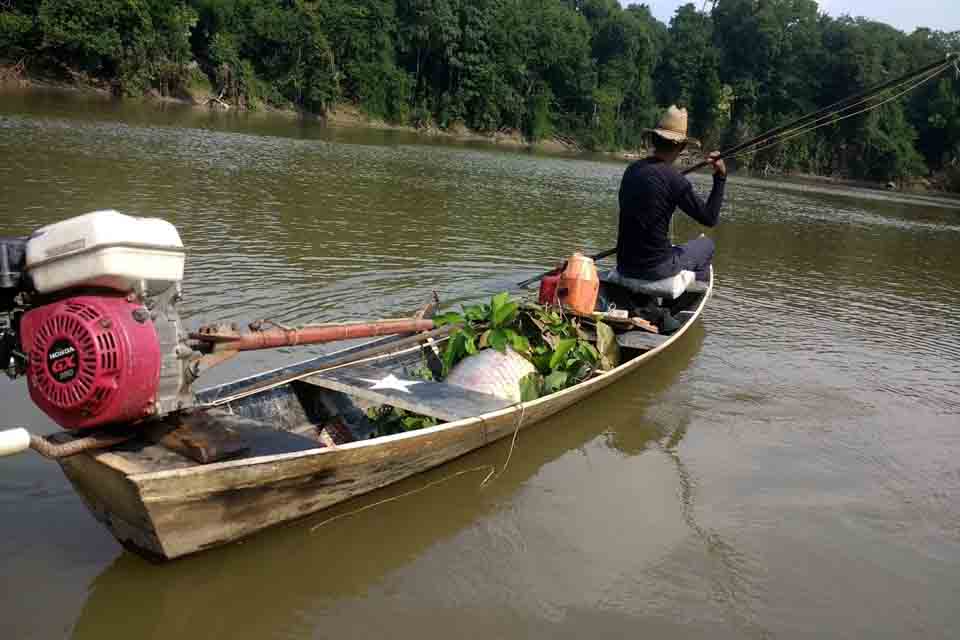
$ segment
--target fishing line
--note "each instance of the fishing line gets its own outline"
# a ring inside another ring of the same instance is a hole
[[[493,465],[482,465],[471,469],[463,470],[429,483],[423,486],[403,493],[399,495],[378,501],[360,508],[337,515],[324,520],[310,528],[311,533],[326,525],[338,520],[353,516],[376,507],[422,492],[428,489],[461,476],[480,471],[488,471],[488,479],[496,470]]]
[[[867,103],[880,97],[885,93],[900,88],[921,76],[921,80],[906,90],[909,91],[930,79],[938,75],[954,64],[949,60],[932,69],[920,72],[879,90],[873,91],[851,103],[840,107],[842,101],[790,124],[770,130],[751,142],[745,143],[738,148],[731,149],[732,155],[726,154],[722,157],[734,157],[747,149],[796,132],[813,130],[818,123],[831,120],[838,115],[850,110]]]
[[[913,78],[883,90],[859,101],[806,123],[802,126],[787,130],[779,134],[759,140],[742,150],[721,157],[725,159],[756,153],[826,126],[837,123],[843,120],[875,110],[928,82],[956,63],[948,62],[924,75],[918,80],[906,88],[874,104],[850,113],[844,112],[869,102],[878,98],[888,91],[895,90],[914,80]]]
[[[851,104],[838,110],[834,111],[796,127],[788,129],[773,136],[763,137],[750,144],[744,149],[723,157],[736,157],[765,148],[819,128],[824,124],[828,124],[870,111],[910,91],[943,72],[946,67],[941,67],[928,74],[919,81],[891,98],[882,102],[852,113],[843,113],[849,110],[881,97],[885,92],[896,89],[905,85],[913,79],[908,80]]]

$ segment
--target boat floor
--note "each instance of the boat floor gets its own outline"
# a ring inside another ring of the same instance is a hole
[[[377,366],[354,365],[312,375],[216,408],[203,409],[208,424],[237,435],[246,446],[239,458],[251,458],[319,449],[373,437],[376,429],[367,415],[367,409],[388,405],[431,416],[447,422],[509,407],[510,403],[499,398],[438,382],[426,382],[415,377],[415,371],[424,365],[424,357],[419,350],[377,360]],[[200,463],[163,445],[136,440],[112,449],[104,460],[128,473],[142,473],[189,468]],[[373,388],[385,381],[388,388]]]

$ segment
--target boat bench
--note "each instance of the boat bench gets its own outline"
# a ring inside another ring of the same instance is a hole
[[[648,296],[654,298],[669,300],[675,300],[688,293],[693,294],[702,294],[709,290],[709,282],[704,282],[693,279],[695,275],[690,271],[683,271],[676,276],[654,281],[647,281],[620,276],[615,269],[601,274],[599,278],[602,284],[606,284],[622,288],[635,294]],[[688,280],[684,281],[684,273]]]
[[[326,389],[340,392],[372,402],[396,407],[419,414],[450,422],[472,417],[510,407],[513,403],[493,395],[474,391],[441,382],[433,382],[406,378],[386,369],[362,365],[342,368],[309,376],[300,381]]]

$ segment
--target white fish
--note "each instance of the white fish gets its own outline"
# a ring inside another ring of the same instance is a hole
[[[464,359],[452,369],[445,380],[447,383],[475,391],[490,394],[512,402],[521,402],[521,393],[519,383],[522,378],[536,370],[533,364],[508,347],[505,354],[492,348],[488,348]]]

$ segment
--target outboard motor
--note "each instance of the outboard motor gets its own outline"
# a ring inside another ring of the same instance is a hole
[[[188,359],[192,354],[176,310],[186,255],[177,230],[165,220],[128,217],[115,211],[98,211],[39,229],[28,239],[0,239],[0,364],[11,377],[26,375],[31,399],[48,415],[65,429],[83,429],[164,414],[193,404],[189,386],[192,381]]]
[[[92,430],[62,445],[28,433],[22,428],[0,431],[0,457],[33,448],[46,457],[59,458],[109,446],[132,437],[139,425],[198,407],[191,385],[203,371],[245,351],[436,330],[426,311],[411,318],[312,325],[292,329],[255,321],[246,332],[231,324],[208,325],[190,333],[184,331],[178,312],[185,261],[184,247],[175,226],[161,219],[131,217],[111,210],[90,213],[39,229],[28,238],[0,239],[0,367],[12,378],[26,375],[29,394],[36,405],[66,430]],[[122,425],[119,430],[97,428]]]

